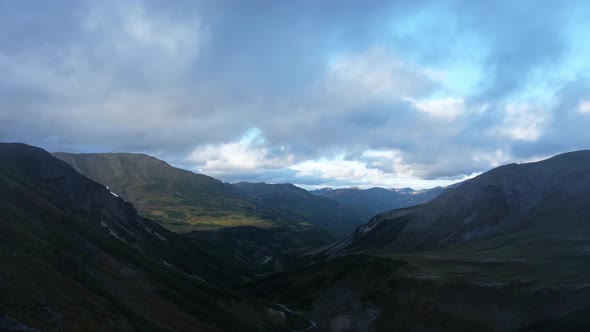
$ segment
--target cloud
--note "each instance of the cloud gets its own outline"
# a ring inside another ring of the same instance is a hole
[[[457,98],[447,97],[447,98],[424,100],[420,101],[416,100],[411,100],[411,101],[417,110],[424,112],[436,118],[437,118],[449,121],[453,121],[459,116],[463,114],[465,107],[463,99]]]
[[[328,63],[328,70],[324,83],[326,92],[336,97],[347,100],[352,99],[363,101],[374,99],[382,100],[419,97],[431,93],[436,86],[431,71],[402,61],[390,51],[382,48],[373,48],[358,54],[347,54],[336,57]]]
[[[274,150],[268,147],[260,129],[255,128],[250,130],[237,142],[214,145],[208,145],[202,146],[193,151],[188,159],[196,164],[199,171],[205,173],[213,175],[223,175],[229,173],[236,172],[255,171],[259,172],[264,170],[285,168],[293,164],[294,158],[292,154],[287,153],[283,147]]]
[[[590,100],[584,100],[580,102],[577,109],[579,113],[583,114],[587,114],[590,113]]]
[[[314,188],[329,186],[357,186],[366,188],[370,187],[379,186],[387,188],[392,188],[411,187],[417,189],[422,189],[437,186],[446,186],[475,176],[476,174],[465,175],[460,178],[446,179],[440,179],[433,181],[426,181],[408,174],[393,172],[385,172],[380,169],[361,161],[351,160],[345,160],[340,156],[331,159],[325,158],[312,161],[306,161],[292,166],[289,168],[296,171],[292,182],[303,187]],[[366,154],[370,156],[383,155],[383,153],[376,153],[373,151]]]
[[[511,103],[506,106],[503,127],[499,129],[500,134],[505,135],[512,139],[530,141],[538,140],[543,134],[545,125],[549,122],[549,115],[547,111],[528,104],[517,104]]]
[[[587,1],[556,2],[510,1],[482,2],[456,0],[444,2],[424,1],[401,2],[387,1],[299,1],[295,2],[235,1],[63,1],[0,3],[0,141],[21,141],[55,150],[82,152],[126,151],[150,153],[178,165],[233,181],[295,182],[307,185],[395,185],[408,180],[422,185],[460,179],[503,163],[528,160],[590,146],[588,97],[590,70],[585,44],[590,19]]]

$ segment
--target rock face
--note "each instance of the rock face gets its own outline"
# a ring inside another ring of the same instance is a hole
[[[569,232],[580,224],[582,215],[589,213],[585,208],[590,190],[590,150],[563,154],[541,162],[522,164],[511,164],[494,169],[462,184],[455,188],[449,188],[432,201],[423,205],[386,212],[376,216],[368,223],[358,228],[351,238],[345,240],[347,250],[370,248],[388,251],[413,251],[433,249],[485,239],[495,235],[540,228],[550,215],[554,226],[559,224],[562,232]],[[578,217],[569,219],[572,209],[577,211]]]

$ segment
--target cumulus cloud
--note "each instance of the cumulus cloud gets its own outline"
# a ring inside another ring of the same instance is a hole
[[[417,110],[424,112],[436,118],[451,121],[456,120],[454,119],[463,114],[465,106],[463,100],[459,98],[447,97],[448,98],[421,100],[411,100],[411,101]]]
[[[238,142],[234,142],[214,145],[210,144],[200,147],[191,153],[189,160],[197,164],[198,171],[213,175],[233,172],[256,171],[285,168],[293,164],[294,156],[286,152],[284,147],[280,147],[274,151],[268,147],[260,129],[255,128],[248,131]]]
[[[329,61],[327,74],[324,81],[326,92],[337,98],[348,100],[353,99],[363,101],[378,99],[383,100],[410,98],[421,96],[431,93],[435,86],[434,75],[426,68],[421,68],[403,61],[390,51],[383,48],[373,48],[358,54],[346,54],[338,56]]]
[[[550,116],[547,111],[528,104],[517,104],[511,103],[506,106],[505,111],[503,127],[499,129],[500,134],[507,135],[510,139],[530,141],[538,140],[544,132],[544,127],[550,120]]]
[[[579,113],[586,114],[590,113],[590,100],[584,100],[580,102],[577,109]]]

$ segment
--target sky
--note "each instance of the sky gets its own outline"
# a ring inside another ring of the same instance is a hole
[[[29,143],[53,152],[141,152],[153,155],[171,164],[231,182],[242,181],[297,184],[306,188],[360,186],[427,188],[461,181],[503,164],[534,161],[567,151],[590,148],[590,1],[450,1],[306,0],[66,1],[0,0],[0,141]]]

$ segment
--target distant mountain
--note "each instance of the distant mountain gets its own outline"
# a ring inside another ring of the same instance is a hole
[[[411,194],[415,193],[415,190],[409,187],[404,187],[406,188],[397,188],[391,189],[391,190],[401,194]]]
[[[252,200],[260,206],[264,206],[272,209],[280,213],[281,217],[317,225],[340,232],[349,232],[367,220],[371,214],[363,208],[349,206],[327,198],[322,196],[314,195],[307,191],[292,184],[273,184],[240,182],[233,184],[226,183],[226,187],[235,193]]]
[[[418,191],[416,191],[410,188],[406,188],[397,190],[391,190],[378,187],[363,190],[356,188],[317,191],[313,192],[314,194],[331,199],[348,206],[355,206],[371,216],[387,211],[400,208],[421,204],[433,199],[445,189],[441,187]]]
[[[329,187],[327,187],[323,188],[314,190],[309,190],[310,193],[316,195],[321,195],[325,194],[334,190],[335,189],[333,189]]]
[[[103,186],[78,173],[69,165],[40,149],[25,145],[0,143],[0,326],[11,331],[119,331],[272,330],[286,324],[284,316],[271,316],[276,310],[255,301],[209,287],[248,280],[252,275],[237,253],[223,247],[213,246],[207,242],[186,239],[137,214],[132,205],[113,195]]]

